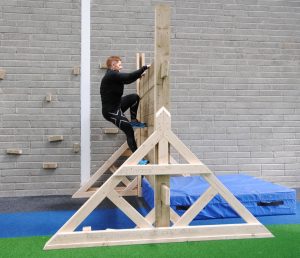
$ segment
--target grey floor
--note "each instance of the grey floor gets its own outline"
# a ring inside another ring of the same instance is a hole
[[[26,212],[33,211],[44,211],[67,210],[77,210],[85,203],[87,199],[72,199],[71,196],[36,196],[34,197],[14,197],[0,198],[0,213]],[[130,197],[126,197],[127,201],[135,207],[146,206],[146,204],[142,198]],[[96,208],[115,208],[114,204],[107,199],[106,199]]]
[[[88,199],[74,199],[69,196],[36,196],[34,197],[12,197],[0,198],[0,213],[24,212],[35,211],[44,211],[67,210],[78,210],[84,203]],[[127,201],[135,207],[142,207],[140,206],[146,207],[147,205],[142,198],[130,197],[126,197]],[[97,208],[114,208],[115,206],[106,198]],[[296,189],[297,195],[297,200],[300,200],[300,188]]]

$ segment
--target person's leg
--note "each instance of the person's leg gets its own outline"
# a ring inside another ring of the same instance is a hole
[[[121,108],[122,112],[124,112],[130,108],[130,114],[131,120],[136,120],[137,112],[139,104],[140,99],[138,95],[136,94],[129,94],[129,95],[122,97],[121,102]]]
[[[134,127],[143,128],[147,126],[146,123],[140,122],[137,120],[136,115],[137,117],[137,112],[140,100],[139,96],[136,94],[132,94],[122,97],[121,102],[121,109],[124,113],[127,109],[131,108],[130,109],[131,122],[130,123],[132,127]]]
[[[105,119],[113,123],[124,132],[127,138],[127,142],[130,149],[133,153],[137,148],[137,145],[134,136],[134,131],[128,120],[120,108],[114,112],[108,112],[104,114],[103,114]]]
[[[127,138],[127,142],[129,147],[133,154],[137,149],[137,146],[134,135],[134,131],[128,120],[124,114],[121,109],[116,110],[118,111],[112,112],[103,113],[104,118],[109,121],[113,123],[124,132]],[[145,165],[149,163],[149,161],[143,158],[138,164],[141,165]]]

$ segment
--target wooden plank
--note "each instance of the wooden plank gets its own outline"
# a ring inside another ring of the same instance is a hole
[[[155,175],[155,185],[154,189],[155,193],[155,227],[166,227],[170,226],[170,196],[168,195],[169,199],[166,200],[167,196],[165,195],[166,191],[163,190],[170,187],[170,175]],[[169,145],[168,141],[163,137],[158,144],[158,161],[159,165],[169,166]],[[163,107],[156,113],[156,130],[160,130],[163,132],[170,129],[170,116]]]
[[[101,246],[128,245],[136,244],[159,243],[182,242],[199,241],[216,240],[235,239],[258,238],[269,238],[274,236],[262,225],[254,224],[228,224],[226,225],[220,225],[198,226],[188,227],[166,228],[163,227],[151,229],[131,229],[111,230],[84,232],[60,233],[56,235],[47,242],[43,250],[70,248]]]
[[[136,53],[136,67],[137,71],[141,66],[140,65],[140,53]],[[139,78],[136,82],[136,91],[138,95],[140,91],[140,80]]]
[[[125,187],[121,193],[121,195],[126,195],[130,192],[135,188],[137,188],[137,185],[138,181],[136,176],[130,183],[131,184],[129,184]]]
[[[126,215],[140,228],[153,228],[152,224],[147,221],[138,211],[134,208],[123,198],[116,192],[115,191],[111,191],[107,196],[119,209],[123,211],[125,215]]]
[[[161,65],[167,62],[168,64],[170,57],[170,24],[171,10],[169,6],[161,4],[157,6],[155,10],[155,38],[154,36],[155,44],[155,63],[154,61],[155,67],[155,74],[154,78],[155,82],[155,99],[154,108],[155,112],[159,110],[163,106],[169,109],[170,103],[169,76],[165,75],[162,79],[161,76]]]
[[[137,188],[135,188],[129,191],[129,190],[124,193],[124,189],[126,188],[122,187],[116,187],[115,190],[122,196],[136,196],[138,195],[137,190]]]
[[[146,65],[145,58],[145,53],[140,53],[140,65],[141,67],[145,65]]]
[[[197,215],[210,201],[210,200],[214,198],[214,197],[217,193],[217,191],[211,187],[209,187],[198,199],[177,221],[177,222],[173,224],[174,227],[183,226],[188,226],[189,224]]]
[[[137,165],[125,165],[121,167],[120,168],[115,174],[115,175],[120,176],[127,176],[148,175],[181,175],[186,172],[192,175],[208,174],[212,172],[204,165],[202,164],[168,164],[164,165],[156,164],[149,164],[145,166]]]
[[[115,189],[120,195],[125,196],[137,196],[137,190],[136,188],[129,191],[129,190],[124,193],[124,189],[127,188],[123,186],[121,187],[115,187]],[[96,191],[100,189],[100,187],[92,187],[88,189],[88,191],[82,194],[83,197],[81,198],[88,198],[92,196]]]

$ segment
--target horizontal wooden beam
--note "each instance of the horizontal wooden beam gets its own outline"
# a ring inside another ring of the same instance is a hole
[[[197,164],[173,164],[159,165],[156,164],[152,165],[128,165],[122,166],[117,172],[116,170],[115,176],[144,175],[181,175],[185,173],[194,174],[192,175],[206,174],[210,174],[211,172],[205,165]]]
[[[263,238],[268,237],[274,237],[262,224],[228,224],[226,225],[216,225],[200,226],[184,227],[170,228],[164,227],[160,228],[132,229],[110,230],[106,230],[86,232],[57,233],[56,235],[49,240],[43,250],[71,248],[98,246],[128,245],[135,244],[158,243],[174,242],[197,241],[225,239]]]

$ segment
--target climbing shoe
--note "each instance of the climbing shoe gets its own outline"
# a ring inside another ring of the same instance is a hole
[[[149,160],[143,159],[139,161],[138,165],[147,165],[149,162]]]

